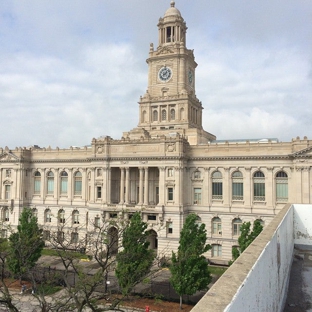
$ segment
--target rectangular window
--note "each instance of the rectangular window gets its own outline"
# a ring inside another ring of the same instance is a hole
[[[167,234],[172,234],[173,232],[173,226],[172,222],[167,222]]]
[[[97,199],[101,199],[102,197],[102,187],[101,186],[97,186]]]
[[[173,188],[169,187],[168,190],[168,201],[173,201]]]
[[[212,198],[215,199],[222,199],[222,182],[213,182],[212,185]]]
[[[35,178],[34,191],[35,194],[40,194],[41,185],[41,181],[40,179],[42,178],[38,177],[40,178]]]
[[[156,215],[148,215],[148,221],[156,221]]]
[[[288,182],[286,179],[286,184],[284,181],[278,182],[276,184],[276,197],[277,201],[283,202],[287,202],[288,200]]]
[[[235,236],[239,236],[240,234],[240,232],[241,224],[235,223],[233,225],[233,235]]]
[[[68,182],[67,176],[66,178],[61,178],[61,188],[60,190],[61,194],[67,194]]]
[[[94,222],[94,226],[97,228],[101,227],[100,226],[100,217],[95,217]]]
[[[213,222],[213,234],[216,235],[222,235],[222,224],[218,222]]]
[[[43,239],[46,240],[50,240],[50,232],[51,231],[45,230],[43,232]]]
[[[212,257],[222,257],[222,246],[220,245],[212,245]]]
[[[265,183],[259,182],[255,182],[254,185],[254,200],[257,201],[265,201]]]
[[[75,181],[75,186],[74,191],[75,189],[75,195],[81,195],[82,193],[82,180],[78,180],[77,177]]]
[[[194,188],[194,202],[195,206],[197,204],[201,204],[201,196],[202,198],[201,190],[202,192],[201,188]]]
[[[241,182],[233,182],[232,185],[232,199],[235,200],[243,200],[243,183]]]
[[[11,190],[11,186],[9,185],[5,185],[5,199],[8,200],[11,198],[10,192]]]
[[[117,213],[110,213],[109,215],[111,219],[113,219],[117,218]]]
[[[47,185],[47,193],[49,194],[53,194],[54,192],[54,178],[48,178]]]
[[[77,232],[72,232],[71,235],[71,243],[73,244],[77,244],[79,240],[79,237]]]

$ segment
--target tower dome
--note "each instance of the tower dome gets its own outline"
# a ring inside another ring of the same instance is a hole
[[[165,13],[164,18],[171,16],[177,16],[181,17],[181,13],[180,12],[175,6],[175,2],[173,1],[171,1],[171,6]]]

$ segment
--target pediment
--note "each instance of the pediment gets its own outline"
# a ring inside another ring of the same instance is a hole
[[[312,146],[307,148],[306,148],[295,152],[291,154],[291,156],[296,157],[294,158],[299,157],[312,157]]]
[[[165,54],[170,54],[174,53],[174,51],[168,47],[165,46],[165,47],[160,48],[157,52],[156,54],[158,55]]]
[[[0,161],[18,161],[20,160],[17,156],[10,152],[5,152],[1,155],[0,156]]]

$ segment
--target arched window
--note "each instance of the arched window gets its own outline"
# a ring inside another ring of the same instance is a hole
[[[60,223],[64,224],[65,222],[65,211],[62,209],[60,209],[58,213],[58,215],[59,223]]]
[[[170,112],[170,120],[175,120],[175,109],[171,109]]]
[[[79,224],[79,212],[76,210],[74,210],[72,216],[73,220],[73,224]]]
[[[54,175],[52,171],[49,171],[47,175],[47,193],[51,195],[52,194],[54,193]]]
[[[162,115],[162,119],[163,121],[167,120],[167,113],[165,109],[163,109],[162,112],[161,117]]]
[[[275,179],[276,185],[276,201],[279,202],[287,202],[288,200],[288,178],[287,174],[283,171],[281,171],[276,174],[276,181]]]
[[[34,193],[36,194],[40,194],[41,186],[41,173],[38,171],[36,171],[34,175]]]
[[[265,178],[264,174],[260,171],[256,171],[253,176],[254,194],[254,201],[265,201]]]
[[[146,111],[143,111],[142,114],[142,122],[146,122],[147,121],[146,118],[147,120],[147,115]]]
[[[217,199],[219,200],[223,198],[222,185],[222,175],[220,171],[215,171],[212,175],[212,197],[213,199]]]
[[[212,248],[211,255],[213,257],[222,257],[222,245],[218,244],[212,244]]]
[[[2,219],[4,222],[9,221],[9,209],[8,207],[4,207],[3,210],[2,215]]]
[[[51,210],[50,209],[46,209],[44,215],[44,221],[50,223],[51,221]]]
[[[239,236],[241,233],[240,228],[241,230],[242,220],[239,218],[235,218],[232,223],[232,228],[233,236]]]
[[[62,171],[61,174],[60,193],[63,195],[67,194],[68,188],[68,175],[66,171]]]
[[[157,110],[154,110],[153,113],[153,121],[158,121],[158,114]]]
[[[243,200],[243,176],[241,172],[239,171],[235,171],[232,175],[232,200]]]
[[[216,236],[221,236],[222,234],[222,223],[220,218],[218,217],[216,217],[212,219],[212,234]]]
[[[77,171],[74,176],[74,194],[77,195],[81,195],[82,193],[82,176],[81,172]]]

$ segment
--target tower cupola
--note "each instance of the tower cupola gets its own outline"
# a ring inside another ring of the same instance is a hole
[[[180,12],[175,6],[175,2],[171,0],[171,5],[169,9],[165,13],[164,17],[159,19],[158,27],[159,29],[159,46],[174,44],[179,43],[185,45],[185,37],[187,28],[183,18],[182,17]]]

